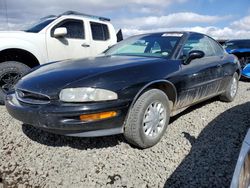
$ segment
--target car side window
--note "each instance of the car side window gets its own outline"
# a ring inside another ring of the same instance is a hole
[[[209,40],[206,36],[198,34],[194,34],[190,36],[186,42],[183,47],[182,54],[187,57],[190,51],[197,50],[203,51],[205,53],[205,57],[214,56],[216,55],[211,45]]]
[[[98,23],[94,22],[90,22],[91,29],[92,35],[93,40],[101,41],[105,41],[111,38],[110,37],[108,26],[105,24]]]
[[[60,23],[54,28],[52,29],[52,33],[53,33],[55,29],[61,27],[65,27],[67,30],[67,35],[66,33],[65,38],[80,39],[85,39],[85,37],[84,24],[82,20],[74,20],[68,19],[70,20],[65,20]]]
[[[224,53],[224,48],[223,50],[222,46],[220,46],[217,42],[212,39],[208,38],[212,47],[214,51],[217,56],[222,56]]]

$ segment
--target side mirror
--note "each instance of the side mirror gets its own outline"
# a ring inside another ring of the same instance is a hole
[[[202,58],[206,55],[205,54],[203,51],[197,50],[192,50],[194,51],[190,51],[188,57],[185,59],[183,64],[187,65],[188,64],[193,60],[196,59]]]
[[[67,28],[63,27],[58,27],[60,28],[56,28],[54,31],[53,36],[57,38],[61,37],[65,37],[63,36],[67,35]]]

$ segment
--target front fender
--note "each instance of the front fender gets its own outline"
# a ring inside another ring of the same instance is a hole
[[[0,52],[4,50],[13,49],[19,49],[24,50],[29,52],[35,56],[41,65],[42,64],[48,62],[47,56],[46,54],[46,50],[45,46],[44,48],[38,45],[35,44],[37,43],[32,43],[28,41],[20,39],[12,38],[0,38]]]
[[[155,85],[156,84],[167,84],[171,85],[175,97],[174,98],[173,105],[174,107],[176,100],[177,102],[177,95],[176,86],[175,88],[174,84],[167,80],[157,80],[150,82],[142,87],[138,92],[134,98],[132,102],[131,107],[132,107],[141,94],[148,88],[151,86]]]

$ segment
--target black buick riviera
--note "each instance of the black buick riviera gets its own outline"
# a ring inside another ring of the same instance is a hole
[[[64,61],[43,65],[22,78],[15,86],[15,92],[9,94],[6,99],[6,106],[9,113],[15,118],[23,122],[53,133],[81,137],[103,136],[123,133],[128,142],[142,148],[152,147],[160,140],[168,126],[170,116],[194,104],[215,96],[220,96],[221,100],[229,102],[235,98],[238,87],[238,81],[242,71],[236,56],[227,54],[217,42],[206,35],[190,32],[168,32],[161,33],[145,34],[129,38],[108,49],[102,56],[94,58]]]

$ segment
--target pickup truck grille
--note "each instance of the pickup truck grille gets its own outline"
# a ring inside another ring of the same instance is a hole
[[[19,90],[16,90],[16,95],[18,100],[25,103],[32,104],[48,104],[50,102],[50,98],[48,96],[40,94],[27,91],[21,90],[17,89]]]

